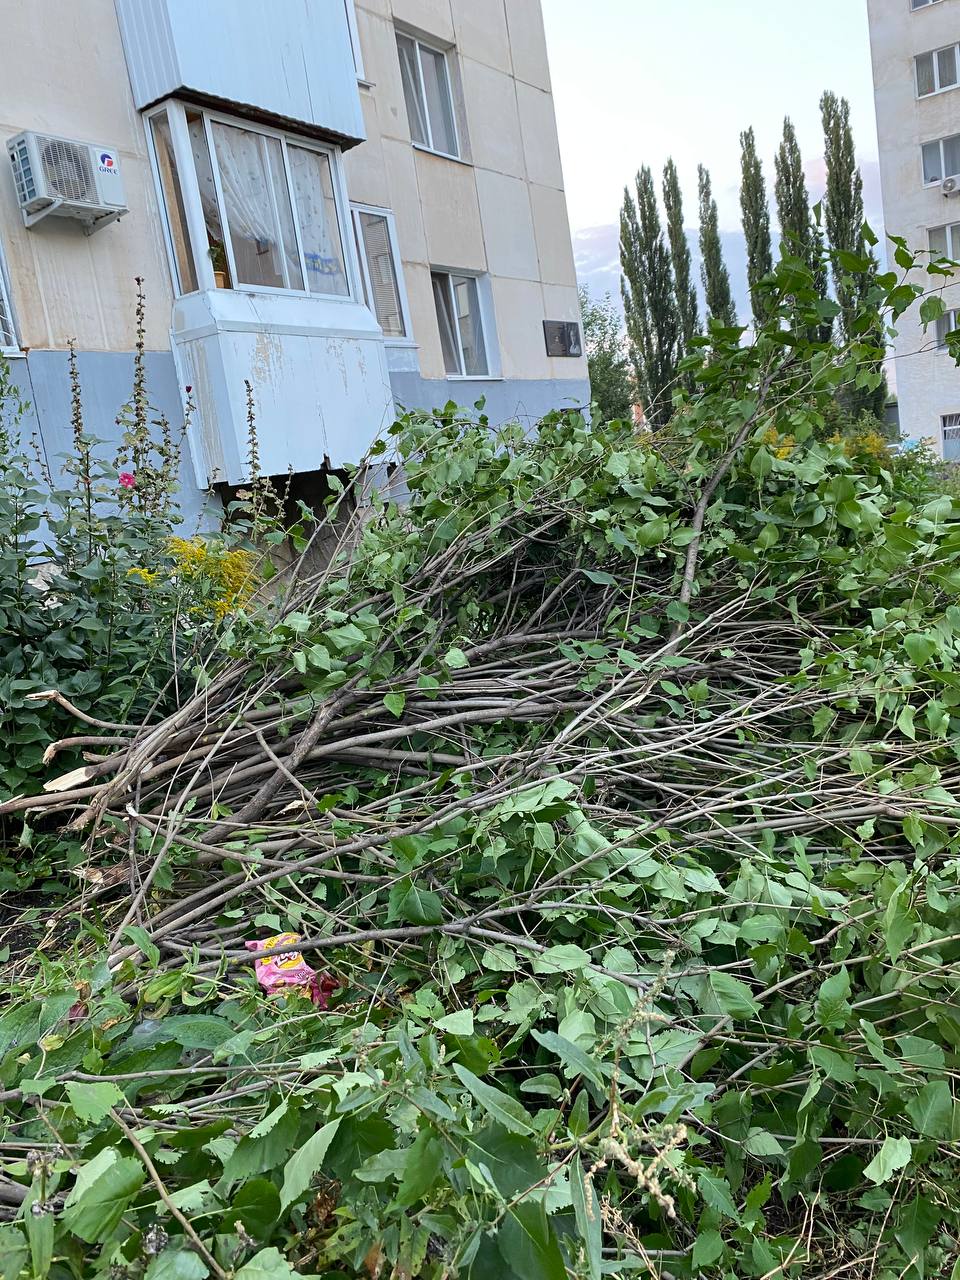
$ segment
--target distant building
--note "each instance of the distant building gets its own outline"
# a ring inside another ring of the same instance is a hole
[[[263,471],[308,473],[357,461],[398,409],[484,401],[492,421],[535,419],[550,408],[585,404],[589,391],[540,0],[108,0],[35,0],[4,6],[0,44],[0,140],[8,143],[0,177],[0,346],[33,409],[25,428],[37,427],[51,462],[66,447],[69,428],[68,340],[76,339],[90,431],[115,437],[114,415],[130,393],[134,331],[134,276],[146,281],[150,397],[173,421],[181,415],[183,389],[191,384],[198,409],[181,496],[190,511],[213,479],[232,485],[244,479],[246,377],[254,384]]]
[[[960,5],[953,0],[868,0],[885,228],[889,234],[903,236],[912,249],[925,249],[960,260]],[[916,307],[897,322],[896,377],[901,432],[907,437],[931,439],[947,459],[960,457],[960,371],[946,350],[945,335],[958,326],[960,283],[944,290],[949,313],[924,333]],[[916,278],[929,289],[938,282],[924,273]]]

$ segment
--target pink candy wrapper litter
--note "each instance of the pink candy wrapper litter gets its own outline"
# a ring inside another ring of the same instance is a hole
[[[329,995],[340,986],[339,981],[329,975],[319,975],[304,959],[299,951],[291,950],[255,961],[255,971],[259,984],[267,994],[290,994],[294,991],[307,996],[321,1009],[327,1009]],[[300,934],[286,932],[261,941],[247,941],[246,949],[258,952],[284,946],[294,947],[300,941]]]

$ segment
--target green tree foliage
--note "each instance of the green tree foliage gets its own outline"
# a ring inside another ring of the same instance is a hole
[[[845,341],[851,342],[863,335],[863,301],[877,279],[877,260],[866,242],[861,173],[856,161],[848,101],[826,91],[820,102],[824,136],[827,183],[823,205],[827,234],[833,254],[833,275],[835,292],[840,308],[840,324]],[[882,367],[878,362],[869,384],[855,389],[852,402],[855,409],[881,416],[888,395]],[[868,262],[868,270],[863,270],[859,264]]]
[[[604,421],[632,418],[633,400],[629,362],[625,353],[625,341],[621,319],[616,306],[609,294],[599,299],[592,298],[585,286],[579,292],[585,352],[587,356],[592,400]]]
[[[828,274],[823,252],[824,243],[821,229],[812,217],[801,153],[792,121],[787,116],[784,120],[783,135],[775,160],[775,194],[782,239],[781,252],[798,258],[810,269],[819,297],[826,301],[828,294]],[[822,324],[816,328],[822,341],[830,342],[832,325]]]
[[[743,228],[746,242],[748,282],[751,294],[751,302],[755,324],[762,323],[766,306],[765,295],[758,288],[759,282],[769,274],[773,266],[769,210],[761,163],[757,151],[753,127],[740,134],[741,150],[741,181],[740,196]]]
[[[663,196],[674,282],[674,287],[680,330],[680,351],[683,356],[691,352],[693,340],[701,330],[696,290],[692,276],[691,256],[685,228],[681,190],[677,170],[673,160],[669,158],[664,168],[663,181]]]
[[[624,312],[630,357],[634,367],[638,390],[648,422],[654,427],[663,426],[670,418],[679,357],[680,330],[669,250],[664,239],[651,170],[645,166],[636,177],[636,198],[625,188],[620,224],[620,247]]]
[[[698,169],[700,229],[701,273],[708,317],[719,322],[725,327],[735,326],[737,320],[728,271],[723,259],[719,231],[717,205],[712,193],[709,171],[702,164]]]
[[[768,318],[748,344],[720,329],[692,356],[693,389],[657,436],[554,412],[533,433],[476,419],[456,406],[403,418],[367,460],[402,467],[406,498],[374,497],[320,571],[300,561],[261,611],[240,618],[179,667],[168,707],[112,729],[93,778],[31,798],[30,824],[71,824],[85,839],[83,888],[64,875],[51,911],[39,893],[7,906],[5,943],[15,948],[0,1029],[3,1082],[0,1256],[8,1280],[295,1280],[598,1280],[662,1269],[680,1280],[952,1279],[960,1224],[957,1142],[960,656],[960,506],[923,461],[821,434],[838,394],[861,378],[866,340],[827,351],[809,336],[823,300],[789,261],[774,268]],[[331,1007],[261,990],[245,940],[289,954],[292,927]],[[908,282],[881,277],[861,320],[867,335],[915,301],[926,262],[897,243]],[[943,278],[931,263],[920,321],[935,323]],[[28,801],[9,800],[4,817],[20,822]],[[41,961],[19,954],[31,938],[42,939]]]

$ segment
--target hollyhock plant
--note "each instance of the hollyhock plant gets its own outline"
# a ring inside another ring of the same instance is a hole
[[[136,482],[134,473],[128,471],[124,471],[119,473],[119,482],[120,486],[131,491],[135,486]]]

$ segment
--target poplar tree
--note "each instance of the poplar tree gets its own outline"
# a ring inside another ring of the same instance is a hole
[[[701,273],[708,317],[719,321],[726,327],[733,327],[737,320],[728,271],[723,260],[718,223],[717,202],[713,199],[709,171],[701,164],[698,170],[699,190]]]
[[[820,102],[823,127],[827,178],[823,205],[828,240],[833,253],[845,252],[870,261],[870,270],[850,272],[835,258],[833,265],[834,288],[840,311],[841,333],[846,342],[861,340],[879,346],[885,345],[882,333],[857,333],[856,319],[878,273],[877,261],[865,240],[862,174],[856,162],[848,100],[825,91]],[[874,389],[864,389],[853,396],[851,406],[855,412],[867,411],[881,417],[887,394],[885,379],[881,376],[880,385]],[[877,372],[881,372],[881,362],[877,362]]]
[[[828,295],[828,280],[823,258],[823,234],[812,218],[809,197],[800,149],[793,124],[789,117],[785,117],[782,140],[775,159],[775,195],[781,234],[780,252],[800,259],[812,272],[815,289],[822,300]],[[820,327],[820,341],[830,342],[832,326],[826,323]]]
[[[692,340],[701,331],[696,290],[692,277],[692,262],[684,224],[681,190],[677,170],[673,160],[669,158],[664,169],[663,178],[663,195],[673,272],[675,296],[679,323],[681,355],[690,352]]]
[[[759,282],[770,273],[773,267],[771,241],[770,217],[761,163],[757,153],[754,129],[750,127],[740,135],[741,149],[741,178],[740,197],[743,229],[746,241],[748,282],[755,325],[761,325],[766,315],[766,305],[762,294],[758,289]]]
[[[864,215],[862,193],[862,177],[856,160],[847,100],[825,91],[820,102],[824,136],[826,171],[826,189],[823,204],[827,235],[832,250],[864,257],[866,248],[863,232]],[[835,261],[833,268],[835,292],[841,311],[841,322],[844,338],[850,340],[852,319],[856,313],[858,300],[867,287],[854,278]]]
[[[677,375],[680,335],[670,256],[663,235],[652,174],[649,167],[643,167],[636,177],[636,200],[625,187],[621,221],[621,284],[629,351],[647,420],[653,428],[668,422],[672,409],[672,391]]]

